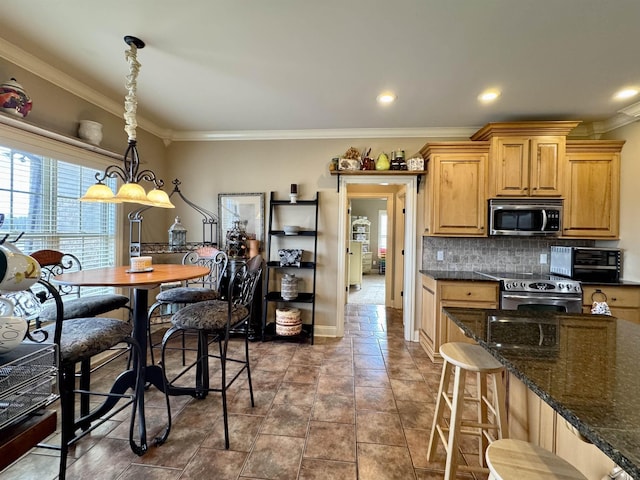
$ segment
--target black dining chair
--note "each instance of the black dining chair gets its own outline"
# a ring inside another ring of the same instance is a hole
[[[220,291],[222,279],[227,268],[228,262],[227,254],[221,250],[211,249],[210,253],[202,254],[195,251],[184,254],[182,261],[182,265],[199,265],[209,268],[209,273],[203,277],[185,281],[184,285],[164,290],[157,295],[154,304],[148,309],[148,341],[151,363],[155,363],[153,348],[160,346],[162,342],[154,343],[152,337],[152,320],[161,308],[178,308],[198,302],[217,299],[221,297]],[[182,336],[182,349],[186,351],[184,336]],[[183,352],[183,366],[185,362],[185,357]]]
[[[129,306],[129,298],[124,295],[114,293],[96,294],[87,295],[79,286],[55,285],[56,291],[64,303],[63,320],[80,318],[97,317],[121,309],[127,310],[127,320],[131,320],[132,310]],[[82,270],[82,265],[78,257],[70,253],[49,249],[43,249],[29,254],[41,265],[41,277],[51,285],[54,277],[60,274]],[[94,371],[128,352],[129,348],[124,348],[120,345],[114,345],[109,355],[104,355],[100,361],[94,361],[93,366],[89,358],[81,363],[79,375],[81,389],[90,390],[91,375]],[[43,304],[42,310],[36,321],[36,329],[43,324],[52,323],[57,320],[58,314],[53,295],[45,289],[40,291],[46,296],[47,301]],[[85,395],[80,402],[82,414],[87,414],[89,409],[89,398]]]
[[[69,448],[94,429],[127,407],[131,408],[129,435],[130,446],[136,454],[141,455],[145,452],[145,447],[136,442],[134,432],[138,401],[144,390],[144,381],[143,377],[144,361],[134,361],[135,371],[129,373],[135,375],[135,387],[123,393],[99,392],[76,388],[76,371],[78,364],[88,363],[94,357],[121,343],[129,344],[134,355],[141,360],[141,347],[132,336],[132,323],[113,318],[96,317],[65,319],[64,310],[65,306],[58,289],[44,279],[38,281],[54,301],[57,320],[31,332],[33,338],[51,341],[57,345],[58,357],[58,385],[60,397],[61,428],[61,441],[59,446],[40,443],[39,447],[60,450],[59,479],[64,480],[66,476],[67,457]],[[105,399],[104,403],[88,412],[81,412],[80,417],[76,418],[75,408],[77,395],[83,397],[96,396]],[[146,434],[144,422],[139,422],[139,438],[145,438]],[[39,295],[44,300],[46,296]],[[169,408],[167,396],[167,409]]]
[[[250,367],[248,336],[253,300],[262,273],[263,261],[262,256],[256,256],[231,274],[226,300],[210,300],[188,305],[178,311],[171,319],[172,327],[165,333],[162,343],[162,356],[161,363],[167,384],[167,389],[171,395],[190,395],[196,398],[205,398],[209,392],[221,392],[223,410],[225,441],[225,448],[229,449],[229,439],[227,405],[227,390],[244,371],[246,371],[252,408],[254,404]],[[169,369],[167,353],[172,337],[181,332],[193,332],[197,334],[197,355],[195,360],[169,379],[167,373]],[[237,331],[243,328],[243,352],[234,353],[233,358],[229,354],[229,342],[231,330]],[[209,358],[214,358],[220,360],[220,383],[211,387],[209,375]],[[184,386],[180,379],[195,368],[195,385]],[[210,353],[207,346],[214,342],[218,342],[218,353]],[[227,369],[231,364],[240,367],[227,378]]]

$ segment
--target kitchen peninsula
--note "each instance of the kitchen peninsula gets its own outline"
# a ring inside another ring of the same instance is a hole
[[[444,308],[444,312],[467,336],[472,338],[487,350],[506,367],[509,374],[515,376],[589,441],[636,479],[640,479],[640,379],[635,361],[640,343],[640,325],[613,316],[542,312],[497,310],[462,308]]]

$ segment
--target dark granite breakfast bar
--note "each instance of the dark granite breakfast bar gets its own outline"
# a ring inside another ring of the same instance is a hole
[[[473,309],[448,307],[443,312],[469,336],[485,348],[513,374],[617,464],[636,479],[640,479],[640,374],[638,366],[638,354],[640,350],[640,325],[612,316],[545,312]]]

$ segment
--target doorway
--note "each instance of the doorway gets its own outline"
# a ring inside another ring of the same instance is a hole
[[[339,179],[339,224],[338,240],[340,244],[337,250],[345,253],[338,256],[337,311],[337,323],[336,334],[341,337],[344,333],[345,307],[348,301],[349,281],[349,246],[351,222],[349,212],[349,201],[355,197],[366,198],[388,196],[387,209],[390,218],[397,218],[388,229],[393,231],[394,247],[387,246],[385,262],[385,304],[402,310],[404,336],[407,341],[417,341],[417,332],[415,328],[415,277],[417,273],[416,248],[417,179],[413,176],[359,175],[357,176],[344,176]],[[394,299],[390,304],[386,300],[390,295]]]
[[[385,281],[387,244],[393,244],[393,231],[389,231],[387,193],[383,196],[361,197],[349,197],[350,228],[349,257],[349,285],[347,299],[347,304],[368,305],[386,305],[390,302],[386,295],[386,288]],[[392,233],[388,242],[389,233]]]

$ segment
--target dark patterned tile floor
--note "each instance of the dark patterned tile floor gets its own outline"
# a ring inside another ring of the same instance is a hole
[[[68,479],[119,480],[144,478],[152,480],[195,479],[353,480],[438,479],[444,476],[444,448],[439,446],[436,460],[428,464],[426,454],[441,367],[432,363],[418,344],[403,341],[402,312],[377,305],[350,305],[346,309],[345,337],[339,339],[317,338],[314,345],[274,342],[250,343],[255,406],[251,409],[246,381],[240,379],[229,392],[230,449],[225,451],[220,396],[213,393],[201,401],[187,397],[171,397],[173,428],[166,444],[152,448],[139,458],[129,450],[127,409],[80,441],[69,455]],[[51,480],[57,478],[58,457],[54,450],[34,449],[0,473],[0,480],[30,479]],[[149,438],[164,426],[162,395],[151,389],[145,397]],[[107,368],[123,368],[118,359]],[[109,371],[95,379],[107,381]],[[212,382],[218,372],[212,364]],[[458,478],[473,479],[461,473]],[[60,438],[55,434],[52,443]]]

